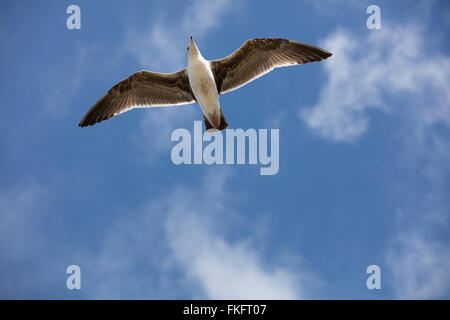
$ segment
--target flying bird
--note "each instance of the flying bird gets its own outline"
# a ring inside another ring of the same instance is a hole
[[[170,106],[188,104],[197,102],[202,110],[206,130],[214,129],[223,130],[227,128],[228,124],[223,114],[219,100],[219,95],[235,90],[269,72],[275,68],[318,61],[329,57],[333,54],[315,46],[280,38],[264,38],[247,40],[239,49],[223,59],[209,61],[203,58],[191,35],[189,45],[187,49],[188,65],[186,69],[173,73],[158,73],[144,70],[136,73],[112,87],[86,114],[78,125],[82,127],[89,126],[118,115],[134,108],[158,106]]]

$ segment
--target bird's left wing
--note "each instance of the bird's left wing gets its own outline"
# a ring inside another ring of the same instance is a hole
[[[128,78],[120,82],[113,87],[88,111],[79,124],[80,127],[89,126],[110,118],[134,108],[156,106],[163,106],[187,104],[195,101],[189,81],[186,69],[177,72],[168,74],[145,71],[139,71]]]
[[[240,48],[230,55],[222,59],[210,61],[210,65],[214,76],[219,95],[234,90],[278,67],[300,64],[304,64],[309,62],[320,61],[331,56],[330,52],[311,45],[285,39],[277,38],[248,39]]]

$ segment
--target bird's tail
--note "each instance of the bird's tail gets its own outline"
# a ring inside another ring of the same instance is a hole
[[[220,109],[220,124],[218,130],[223,130],[227,128],[228,126],[228,124],[223,114],[222,109]],[[204,115],[205,129],[206,131],[210,129],[214,129],[213,125],[209,122],[207,118]]]

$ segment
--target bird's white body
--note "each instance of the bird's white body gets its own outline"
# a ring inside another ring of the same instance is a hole
[[[188,49],[188,65],[187,69],[189,81],[194,95],[201,108],[203,114],[214,127],[219,127],[220,121],[220,109],[219,96],[214,78],[209,61],[205,60],[200,53],[194,42],[191,39],[191,43]]]

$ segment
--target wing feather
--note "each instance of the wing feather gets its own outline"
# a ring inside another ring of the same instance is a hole
[[[140,71],[115,85],[89,110],[80,122],[78,126],[83,127],[92,125],[120,114],[134,108],[157,106],[163,106],[187,104],[196,101],[191,89],[186,70],[186,69],[178,72],[169,74],[158,73],[147,71]]]
[[[220,60],[214,60],[210,62],[212,71],[214,75],[219,95],[236,89],[278,67],[300,64],[304,64],[309,62],[320,61],[331,56],[330,52],[311,45],[279,38],[248,39],[240,48],[230,55]]]

